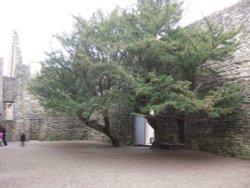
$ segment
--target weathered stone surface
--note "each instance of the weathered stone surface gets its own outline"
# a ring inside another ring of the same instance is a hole
[[[12,102],[15,100],[17,93],[16,95],[15,84],[15,79],[11,77],[3,77],[3,101],[7,101]]]
[[[110,110],[111,128],[111,133],[120,139],[121,146],[122,145],[132,145],[132,116],[131,114],[132,110],[130,107],[118,106],[117,107]]]

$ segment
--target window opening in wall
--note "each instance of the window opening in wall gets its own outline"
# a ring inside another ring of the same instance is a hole
[[[3,105],[3,115],[5,120],[13,120],[14,118],[14,102],[4,102]]]

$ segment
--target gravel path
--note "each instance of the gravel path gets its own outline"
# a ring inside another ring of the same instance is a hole
[[[113,148],[107,145],[93,142],[78,141],[56,142],[43,142],[33,141],[27,143],[26,147],[20,147],[18,142],[9,143],[8,147],[0,147],[0,187],[9,188],[250,188],[250,161],[237,159],[228,157],[223,157],[202,152],[183,150],[154,150],[143,147],[135,147]]]

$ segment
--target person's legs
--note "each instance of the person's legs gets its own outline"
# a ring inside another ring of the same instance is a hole
[[[7,143],[4,135],[3,140],[4,146],[7,146]]]
[[[23,147],[25,146],[25,142],[23,141],[21,141],[20,146]]]

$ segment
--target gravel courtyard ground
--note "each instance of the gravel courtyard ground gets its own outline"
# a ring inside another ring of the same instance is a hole
[[[250,161],[237,159],[228,157],[224,157],[197,151],[179,150],[154,150],[144,147],[135,147],[113,148],[108,145],[89,141],[45,142],[31,141],[24,147],[20,147],[18,142],[9,143],[8,147],[0,147],[0,187],[7,188],[250,188]]]

